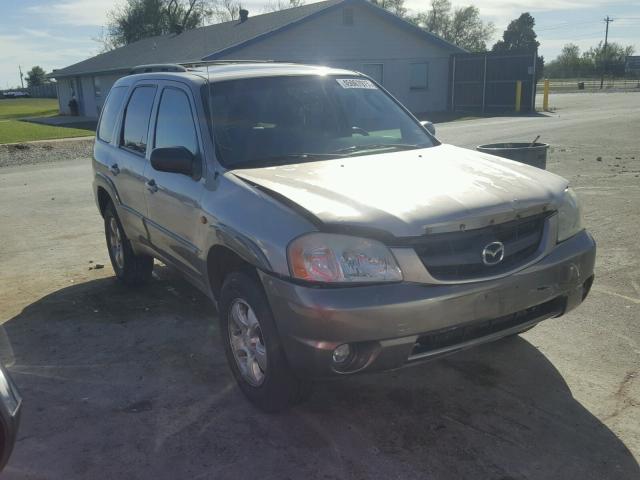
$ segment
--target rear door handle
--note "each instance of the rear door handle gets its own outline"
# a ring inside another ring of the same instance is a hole
[[[114,164],[109,167],[109,171],[115,176],[117,176],[120,172],[120,170],[117,164],[118,163]]]
[[[158,190],[158,187],[154,179],[150,179],[150,180],[146,182],[146,186],[148,191],[153,194],[154,192],[155,194]]]

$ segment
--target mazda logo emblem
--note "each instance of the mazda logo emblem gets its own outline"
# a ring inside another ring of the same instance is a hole
[[[505,251],[504,243],[497,241],[490,243],[483,248],[482,253],[482,260],[485,265],[490,266],[495,265],[501,262],[504,259]]]

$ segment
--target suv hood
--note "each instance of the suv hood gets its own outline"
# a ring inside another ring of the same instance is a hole
[[[233,174],[268,191],[274,192],[308,211],[322,222],[333,226],[358,227],[387,232],[396,237],[408,237],[440,232],[475,228],[553,209],[567,186],[566,180],[547,171],[490,155],[448,145],[442,145],[424,149],[369,155],[262,168],[233,170]]]

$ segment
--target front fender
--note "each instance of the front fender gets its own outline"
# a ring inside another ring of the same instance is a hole
[[[261,270],[279,275],[289,276],[289,270],[285,252],[290,241],[304,233],[317,230],[312,223],[290,207],[285,205],[229,172],[218,177],[217,183],[203,196],[203,209],[211,220],[205,249],[207,253],[212,247],[219,245],[229,248],[250,264]]]

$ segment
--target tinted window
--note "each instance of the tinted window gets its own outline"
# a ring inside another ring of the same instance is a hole
[[[177,89],[168,88],[163,91],[158,111],[155,140],[155,147],[165,147],[182,146],[186,148],[195,155],[198,151],[197,136],[188,97],[184,92]]]
[[[114,87],[110,92],[103,110],[98,131],[98,138],[103,141],[110,143],[112,139],[114,127],[118,114],[128,87]]]
[[[131,150],[144,154],[146,151],[146,146],[149,121],[154,99],[156,88],[152,86],[142,86],[135,89],[130,99],[125,112],[124,126],[122,136],[122,145]]]
[[[212,88],[212,102],[214,137],[217,154],[225,166],[232,168],[243,168],[282,163],[294,163],[324,159],[429,147],[433,145],[432,138],[384,92],[368,79],[314,75],[308,76],[274,77],[243,79],[215,83]]]

